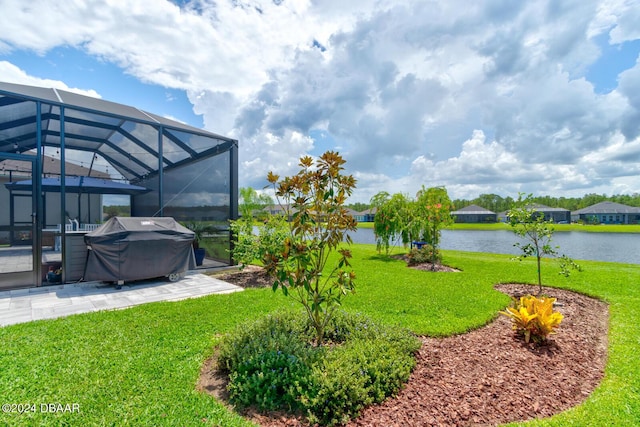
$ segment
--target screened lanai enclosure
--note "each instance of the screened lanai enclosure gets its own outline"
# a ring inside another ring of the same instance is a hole
[[[132,217],[171,217],[185,225],[208,230],[201,235],[200,246],[206,249],[205,266],[232,264],[230,253],[231,238],[229,220],[237,218],[238,169],[237,141],[128,106],[57,89],[34,87],[0,82],[0,289],[82,280],[86,258],[85,234],[100,226],[107,219],[103,208],[107,202],[128,205]]]

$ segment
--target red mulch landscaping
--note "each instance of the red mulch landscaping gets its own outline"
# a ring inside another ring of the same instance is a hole
[[[351,421],[347,426],[424,426],[439,425],[460,426],[495,425],[508,422],[547,417],[570,408],[584,401],[599,383],[603,376],[607,351],[608,307],[604,302],[565,290],[544,288],[542,293],[556,298],[559,305],[556,309],[565,316],[557,334],[552,335],[545,345],[526,344],[511,331],[511,321],[504,316],[499,316],[488,325],[461,335],[444,338],[422,337],[423,345],[417,355],[417,364],[408,382],[396,397],[389,398],[381,404],[366,408],[358,418]],[[262,426],[306,426],[304,420],[284,414],[262,414],[246,411],[244,415]],[[258,268],[217,277],[242,286],[270,286],[271,282]],[[220,396],[220,388],[224,386],[224,380],[214,372],[209,360],[202,370],[199,387]],[[518,284],[500,284],[495,288],[512,296],[538,292],[537,286]]]

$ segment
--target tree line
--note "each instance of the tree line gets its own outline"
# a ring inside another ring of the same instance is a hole
[[[635,193],[631,195],[616,195],[608,196],[604,194],[588,193],[581,197],[555,197],[547,195],[543,196],[532,196],[529,200],[535,203],[555,208],[562,208],[572,211],[578,210],[601,202],[608,201],[636,207],[640,207],[640,193]],[[473,199],[452,199],[453,210],[458,210],[470,205],[477,205],[497,213],[507,211],[514,206],[516,199],[509,196],[505,197],[495,194],[481,194]],[[265,194],[260,194],[251,187],[240,188],[239,210],[242,216],[261,216],[256,214],[266,206],[275,204],[273,199]],[[345,206],[357,212],[362,212],[376,205],[373,199],[369,203],[355,202]]]
[[[530,198],[531,202],[555,208],[563,208],[572,211],[578,210],[601,202],[608,201],[636,207],[640,207],[640,193],[635,193],[632,195],[616,195],[608,196],[605,194],[588,193],[581,197],[555,197],[547,195],[545,196],[534,196]],[[516,200],[509,196],[505,197],[495,194],[482,194],[473,199],[457,199],[451,200],[455,211],[471,205],[477,205],[489,210],[497,213],[506,211],[512,208]],[[354,203],[347,206],[356,211],[360,212],[370,208],[373,204],[358,203]]]

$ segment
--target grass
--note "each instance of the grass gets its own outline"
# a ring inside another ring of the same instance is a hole
[[[576,231],[580,232],[603,233],[640,233],[640,224],[608,224],[588,225],[573,223],[571,224],[554,224],[555,231],[562,232]],[[456,223],[445,228],[451,230],[506,230],[511,231],[511,227],[508,223]],[[358,228],[373,228],[373,222],[358,222]]]
[[[152,303],[123,310],[91,313],[0,328],[0,395],[3,403],[29,403],[38,405],[47,403],[80,404],[80,413],[0,413],[0,425],[100,426],[115,425],[197,426],[204,425],[243,426],[251,425],[209,396],[194,390],[201,364],[210,354],[218,336],[244,320],[255,318],[282,307],[294,309],[293,303],[281,294],[267,289],[250,289],[243,292],[170,303]],[[357,273],[357,293],[345,299],[345,309],[365,313],[383,322],[407,326],[417,333],[438,336],[462,333],[490,322],[510,299],[492,289],[493,284],[506,281],[536,282],[534,263],[513,261],[506,255],[444,251],[444,263],[462,269],[461,273],[430,273],[406,268],[402,262],[378,255],[373,245],[353,245],[354,263]],[[528,423],[536,426],[583,425],[635,425],[640,418],[640,313],[640,267],[636,265],[583,261],[584,271],[566,279],[558,275],[556,265],[551,262],[543,264],[543,281],[549,285],[576,290],[606,300],[610,305],[609,357],[604,381],[582,405],[551,418]]]

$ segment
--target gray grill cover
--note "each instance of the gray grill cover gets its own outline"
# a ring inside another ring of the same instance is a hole
[[[147,279],[183,272],[195,268],[195,263],[192,245],[195,236],[193,232],[169,217],[113,217],[97,229],[85,235],[84,239],[89,249],[84,278],[88,281],[127,281]]]

